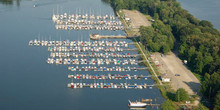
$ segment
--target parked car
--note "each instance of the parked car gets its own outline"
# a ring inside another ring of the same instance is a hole
[[[166,55],[162,54],[161,53],[161,57],[166,57]]]
[[[180,74],[175,74],[175,76],[180,76]]]

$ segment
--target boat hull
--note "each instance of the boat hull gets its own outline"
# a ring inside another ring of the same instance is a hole
[[[146,105],[140,106],[133,106],[129,104],[128,103],[128,107],[131,108],[146,108]]]

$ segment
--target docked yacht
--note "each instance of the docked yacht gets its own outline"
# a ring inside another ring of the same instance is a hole
[[[137,102],[132,102],[129,100],[128,99],[129,102],[128,107],[133,108],[144,108],[148,105],[147,104],[142,102],[139,102],[135,101]]]

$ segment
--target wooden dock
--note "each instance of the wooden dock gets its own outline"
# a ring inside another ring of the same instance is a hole
[[[151,102],[152,104],[152,99],[144,99],[142,98],[141,102]]]
[[[136,48],[130,49],[131,48],[122,49],[125,51],[136,51],[137,49]]]
[[[121,35],[103,35],[95,34],[91,34],[89,35],[90,39],[94,40],[105,39],[103,38],[117,39],[124,39],[128,37]]]

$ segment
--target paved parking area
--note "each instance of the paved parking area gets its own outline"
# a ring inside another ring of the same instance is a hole
[[[154,54],[154,58],[153,59],[159,62],[160,66],[159,68],[162,74],[163,73],[167,73],[171,78],[171,85],[174,90],[177,90],[179,88],[184,88],[190,94],[194,94],[199,93],[200,85],[201,85],[199,81],[193,74],[184,64],[174,53],[170,52],[170,55],[166,55],[166,57],[160,57],[162,56],[158,53]],[[175,76],[175,74],[179,74],[179,76]]]

